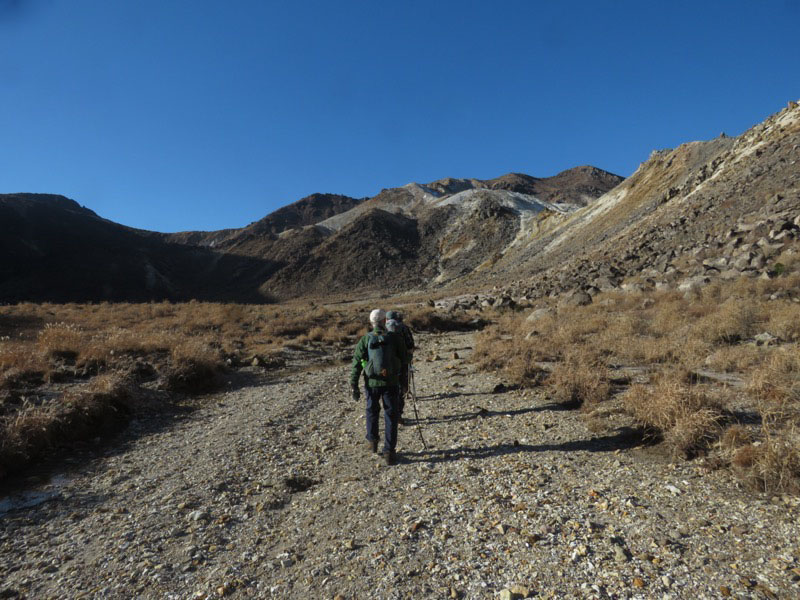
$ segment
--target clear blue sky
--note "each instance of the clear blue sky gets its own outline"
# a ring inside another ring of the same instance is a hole
[[[627,177],[654,150],[725,133],[736,135],[800,97],[800,0],[687,2],[679,1],[458,1],[82,0],[0,0],[0,191],[61,193],[119,223],[159,231],[240,227],[315,191],[370,197],[384,188],[448,177],[492,178],[511,171],[546,177],[573,166],[591,164]]]

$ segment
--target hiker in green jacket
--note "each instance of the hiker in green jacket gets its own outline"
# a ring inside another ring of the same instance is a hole
[[[370,314],[370,321],[373,329],[359,340],[354,352],[350,378],[350,383],[354,400],[360,399],[359,380],[362,369],[366,375],[366,437],[370,451],[376,452],[379,438],[379,418],[381,403],[384,410],[384,437],[383,454],[387,465],[393,465],[396,461],[397,430],[400,416],[400,387],[399,382],[401,366],[408,363],[407,352],[402,335],[386,331],[385,327],[386,313],[381,309],[375,309]]]

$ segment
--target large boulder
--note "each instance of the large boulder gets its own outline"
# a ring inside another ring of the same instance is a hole
[[[615,281],[611,278],[607,276],[600,276],[593,280],[592,285],[597,288],[601,291],[611,291],[617,289],[618,286]]]
[[[554,309],[547,307],[536,309],[530,313],[526,319],[526,322],[533,323],[551,315],[554,313]]]
[[[578,290],[573,290],[565,295],[561,300],[559,304],[562,306],[584,306],[592,303],[592,297],[586,292]]]
[[[516,303],[511,296],[505,294],[495,299],[492,305],[494,309],[499,309],[506,308],[513,309],[516,305]]]
[[[690,292],[701,288],[710,283],[710,279],[705,276],[696,276],[685,279],[678,284],[678,290],[684,292]]]

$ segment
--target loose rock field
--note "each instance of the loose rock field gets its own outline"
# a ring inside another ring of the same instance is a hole
[[[577,412],[567,410],[548,399],[545,390],[495,389],[500,380],[476,371],[467,360],[473,343],[471,334],[422,336],[416,362],[419,420],[428,448],[424,449],[415,425],[400,428],[399,465],[388,467],[365,446],[363,405],[349,399],[348,366],[303,369],[291,375],[213,395],[198,409],[165,426],[154,418],[133,423],[119,441],[47,481],[31,481],[0,499],[0,598],[396,598],[795,598],[800,596],[800,504],[795,497],[760,497],[742,489],[726,470],[708,471],[698,462],[670,461],[623,427],[591,434]],[[415,420],[410,403],[405,416]]]

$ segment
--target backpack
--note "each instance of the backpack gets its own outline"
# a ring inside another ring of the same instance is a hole
[[[373,332],[368,334],[368,342],[367,346],[368,352],[368,360],[364,368],[364,370],[368,378],[379,379],[392,379],[399,375],[401,367],[400,360],[396,354],[390,337],[385,334],[377,334]]]

